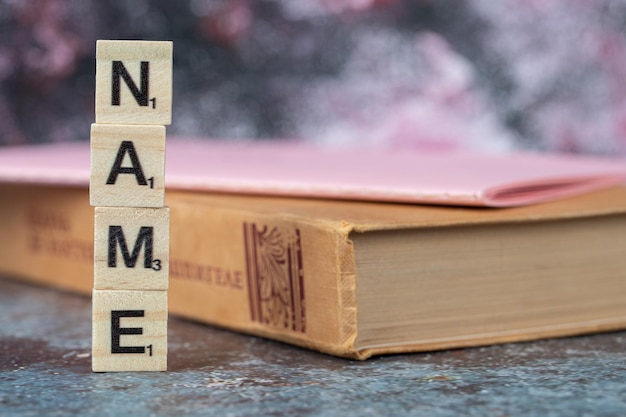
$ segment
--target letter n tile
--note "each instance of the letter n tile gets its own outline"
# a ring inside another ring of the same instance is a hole
[[[136,41],[98,40],[96,47],[96,123],[117,124],[144,124],[167,125],[171,124],[172,90],[172,41]]]

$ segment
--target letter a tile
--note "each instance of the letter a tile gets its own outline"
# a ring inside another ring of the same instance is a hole
[[[139,371],[165,371],[167,367],[167,320],[168,316],[167,291],[116,291],[110,290],[104,291],[94,290],[92,299],[93,313],[92,346],[92,367],[94,372]]]
[[[167,290],[169,279],[169,208],[123,208],[95,207],[94,264],[94,288],[100,290]]]
[[[92,206],[135,207],[163,207],[164,203],[165,128],[162,126],[140,125],[114,125],[92,124],[91,131],[91,157],[90,202]]]
[[[172,90],[172,58],[173,44],[169,41],[124,41],[98,40],[96,47],[96,123],[117,124],[146,124],[167,125],[171,124]]]

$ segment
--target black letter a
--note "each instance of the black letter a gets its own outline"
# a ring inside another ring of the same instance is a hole
[[[112,105],[119,106],[120,104],[120,77],[122,78],[130,90],[135,99],[140,106],[148,106],[149,66],[149,62],[145,61],[141,61],[140,68],[140,81],[141,89],[139,90],[133,80],[130,76],[124,65],[121,61],[112,61]]]
[[[117,179],[118,174],[134,174],[136,177],[138,185],[147,185],[147,182],[137,155],[134,145],[132,141],[122,141],[119,149],[116,158],[106,182],[107,185],[115,184]],[[122,167],[123,160],[126,153],[128,153],[132,166],[133,167]]]

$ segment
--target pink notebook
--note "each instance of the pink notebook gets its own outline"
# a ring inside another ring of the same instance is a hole
[[[259,142],[233,144],[215,141],[196,141],[168,139],[166,155],[166,188],[220,192],[417,203],[503,207],[536,203],[625,183],[626,179],[626,160],[530,154],[492,155],[423,152],[406,150],[380,150],[318,149],[308,145]],[[89,182],[89,144],[85,142],[22,147],[0,148],[0,182],[11,183],[57,184],[87,186]]]

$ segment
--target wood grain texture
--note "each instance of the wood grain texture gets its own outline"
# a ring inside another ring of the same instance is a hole
[[[171,121],[172,95],[172,59],[173,43],[169,41],[140,41],[98,40],[96,47],[96,123],[116,123],[170,125]]]
[[[167,290],[168,286],[169,264],[169,252],[170,236],[169,232],[170,214],[168,207],[160,208],[120,208],[96,207],[95,212],[94,255],[94,289],[156,290]]]
[[[90,186],[90,205],[95,206],[134,207],[162,207],[164,203],[165,128],[161,126],[143,125],[119,125],[91,124],[91,163]]]
[[[166,291],[102,291],[94,289],[92,302],[93,310],[92,349],[92,367],[94,372],[139,371],[167,371],[167,325],[168,315]]]

